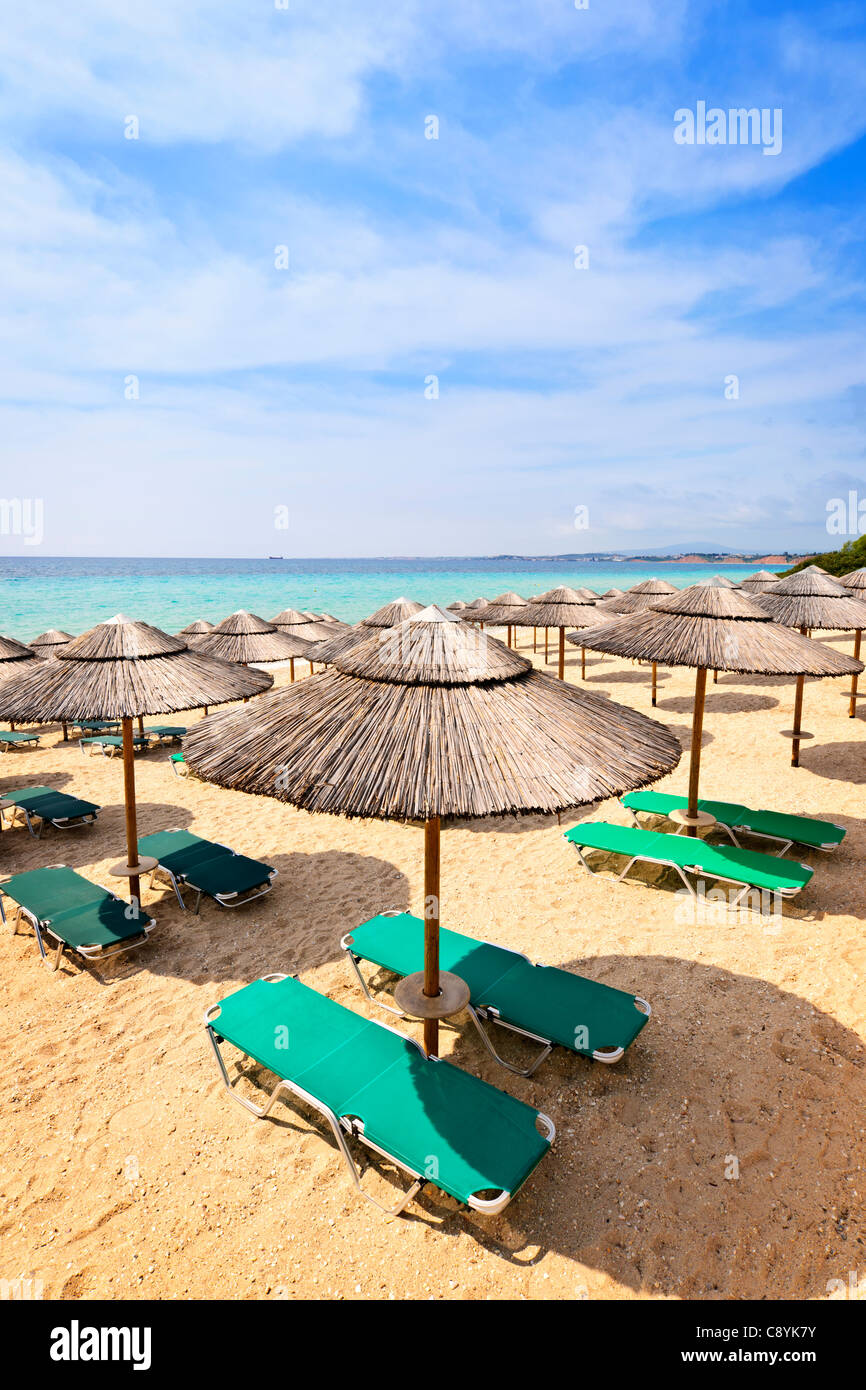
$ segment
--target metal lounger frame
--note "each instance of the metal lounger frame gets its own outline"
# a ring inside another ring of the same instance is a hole
[[[9,809],[9,827],[13,828],[18,810],[23,813],[29,833],[36,838],[41,838],[47,823],[59,829],[72,829],[81,828],[95,824],[99,811],[84,813],[75,818],[69,817],[44,818],[39,812],[31,812],[25,807],[17,804]],[[38,829],[34,828],[33,817],[39,821]],[[0,824],[4,813],[0,810]]]
[[[257,1118],[266,1118],[278,1100],[294,1098],[307,1104],[326,1120],[349,1170],[353,1183],[359,1194],[389,1216],[398,1216],[430,1180],[366,1137],[362,1121],[355,1117],[340,1117],[320,1100],[293,1082],[281,1078],[271,1092],[264,1106],[259,1106],[235,1093],[219,1045],[223,1041],[216,1025],[220,1004],[210,1005],[204,1015],[204,1023],[223,1083],[232,1098]],[[409,1175],[413,1180],[412,1184],[394,1205],[388,1206],[367,1192],[363,1187],[360,1173],[346,1141],[346,1134],[358,1140]],[[504,1191],[494,1199],[484,1199],[471,1194],[466,1205],[484,1214],[499,1214],[511,1201],[511,1192]],[[550,1143],[555,1139],[555,1126],[550,1118],[539,1112],[539,1118],[545,1125]],[[422,1056],[426,1056],[418,1043],[388,1025],[379,1025],[416,1047]],[[284,972],[261,977],[264,982],[277,982],[290,977]],[[426,1059],[437,1063],[440,1059],[432,1054]]]
[[[52,973],[58,970],[65,949],[88,960],[106,959],[144,945],[157,925],[155,919],[149,918],[142,924],[142,935],[127,942],[120,942],[108,947],[98,945],[70,946],[59,937],[45,921],[38,919],[33,912],[20,904],[16,904],[17,911],[11,925],[12,934],[16,936],[22,913],[33,927],[42,962]],[[0,919],[6,925],[7,919],[3,903],[2,888],[7,879],[0,879]],[[46,949],[43,933],[53,938],[50,954]],[[68,866],[57,864],[44,867],[57,868]],[[116,901],[123,900],[112,894]]]
[[[486,1050],[499,1064],[516,1075],[527,1077],[532,1075],[560,1044],[502,1019],[498,1009],[493,1005],[474,1006],[470,1001],[467,1010]],[[481,1022],[491,1022],[530,1041],[538,1043],[542,1049],[528,1068],[521,1068],[506,1060],[496,1049]],[[361,957],[352,951],[352,933],[348,932],[339,942],[345,952],[366,997],[372,1004],[402,1019],[408,1016],[398,1008],[383,1002],[372,994],[360,970]],[[610,1065],[620,1061],[626,1049],[620,1047],[605,1051],[595,1050],[591,1059]],[[635,996],[636,1003],[647,1017],[651,1017],[651,1007],[645,999]],[[510,953],[532,965],[531,959],[523,953],[502,947],[497,949],[508,949]],[[401,916],[399,909],[386,909],[379,916]],[[481,939],[478,944],[496,946],[496,943]]]
[[[730,902],[725,904],[729,909],[737,909],[745,896],[752,891],[770,892],[782,898],[792,898],[800,892],[801,888],[780,888],[772,890],[759,890],[754,884],[744,883],[742,879],[733,878],[708,871],[697,865],[680,865],[668,859],[640,854],[630,856],[625,867],[616,878],[616,882],[622,882],[635,862],[647,863],[675,870],[689,893],[697,901],[699,895],[686,875],[689,873],[716,881],[741,886],[741,891]],[[609,850],[593,846],[580,848],[574,841],[570,841],[587,872],[595,875],[598,871],[590,867],[583,851],[604,854],[622,854],[621,851]],[[800,867],[809,868],[801,863]]]

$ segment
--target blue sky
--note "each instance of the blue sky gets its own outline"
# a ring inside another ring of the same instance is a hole
[[[866,503],[864,318],[866,123],[866,19],[859,5],[693,4],[647,0],[498,0],[286,0],[153,0],[145,6],[84,0],[73,6],[13,7],[0,40],[2,375],[3,496],[44,499],[43,554],[265,555],[488,554],[630,549],[698,540],[748,550],[828,548],[827,502],[852,492]],[[782,109],[782,146],[676,144],[674,112],[706,106]],[[18,535],[1,535],[0,550],[39,554]],[[589,267],[575,268],[574,247],[588,247]],[[575,507],[587,508],[589,527],[575,530]],[[427,117],[438,117],[438,139],[424,138]],[[275,266],[278,246],[288,246],[288,269]]]

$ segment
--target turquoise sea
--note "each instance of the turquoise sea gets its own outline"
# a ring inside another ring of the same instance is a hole
[[[120,611],[173,633],[198,617],[215,622],[242,607],[269,619],[286,607],[330,612],[352,623],[401,594],[424,603],[448,604],[457,599],[491,598],[508,589],[528,597],[562,584],[604,591],[611,587],[627,588],[656,574],[681,588],[715,572],[714,566],[665,563],[507,560],[466,558],[406,558],[319,560],[0,557],[0,633],[26,642],[48,628],[61,628],[75,635]],[[716,568],[736,582],[761,566],[727,564]]]

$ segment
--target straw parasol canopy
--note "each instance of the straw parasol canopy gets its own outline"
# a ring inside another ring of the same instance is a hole
[[[214,624],[205,619],[199,619],[191,622],[176,635],[183,637],[205,635],[214,630]]]
[[[468,627],[453,615],[433,605],[390,632],[371,635],[328,670],[242,710],[213,716],[192,731],[185,742],[185,756],[198,775],[228,788],[272,796],[309,811],[425,823],[425,969],[423,983],[413,980],[415,1015],[425,1018],[425,1047],[437,1051],[437,1017],[444,1016],[438,964],[439,916],[439,833],[442,818],[555,812],[651,783],[666,774],[680,759],[679,743],[664,726],[606,699],[579,691],[535,670],[529,661],[501,643]]]
[[[383,606],[361,621],[361,626],[369,628],[391,628],[422,611],[424,605],[401,596]]]
[[[331,664],[350,651],[361,642],[368,640],[374,631],[388,629],[420,612],[423,606],[414,601],[401,597],[385,605],[353,627],[343,624],[329,632],[315,647],[314,660],[326,664]]]
[[[38,653],[29,646],[24,645],[16,639],[0,635],[0,677],[4,677],[12,671],[19,662],[36,659]]]
[[[189,649],[183,638],[174,637],[144,623],[119,615],[67,643],[50,662],[36,662],[36,668],[14,676],[0,687],[0,715],[23,722],[74,721],[85,719],[119,719],[122,725],[127,848],[128,860],[118,871],[129,879],[132,898],[139,901],[139,866],[135,806],[132,719],[143,715],[164,714],[247,698],[270,688],[273,679],[268,673],[248,671]]]
[[[611,587],[601,595],[602,600],[620,597],[625,591],[617,587]]]
[[[294,659],[300,657],[309,660],[312,668],[311,644],[300,637],[283,632],[260,617],[240,609],[223,620],[208,634],[196,639],[196,650],[221,660],[247,665],[290,661],[290,677],[294,681]]]
[[[271,624],[279,630],[313,643],[326,640],[335,634],[335,626],[316,615],[303,611],[288,608],[283,610],[271,620]]]
[[[595,608],[599,596],[587,589],[576,590],[565,586],[560,586],[544,594],[536,600],[525,605],[514,619],[515,625],[559,629],[558,679],[564,680],[565,628],[583,628],[597,624]],[[585,675],[585,663],[582,659],[582,675]]]
[[[56,655],[58,650],[67,644],[72,640],[72,635],[62,630],[50,629],[35,638],[28,644],[31,650],[44,659],[51,658]]]
[[[838,582],[848,589],[857,591],[862,590],[866,590],[866,567],[858,569],[840,577]]]
[[[684,821],[689,834],[695,834],[701,822],[697,808],[703,718],[708,668],[745,673],[822,676],[847,674],[863,669],[860,663],[774,622],[757,599],[732,588],[696,585],[656,600],[652,607],[636,614],[625,615],[570,640],[582,643],[591,649],[662,664],[697,668],[693,718],[688,808]]]
[[[448,611],[454,613],[459,613],[467,608],[467,604],[461,600],[457,600],[446,606]]]
[[[779,582],[779,575],[765,569],[756,572],[740,582],[740,587],[745,590],[758,592],[763,590],[769,585],[774,585]]]
[[[598,611],[613,614],[625,614],[642,611],[652,606],[656,600],[666,595],[677,593],[678,589],[667,581],[654,577],[633,586],[618,598],[600,603]],[[654,661],[651,665],[651,703],[654,708],[657,703],[657,688],[658,682],[657,665]],[[586,648],[582,648],[582,658]]]
[[[488,625],[499,626],[505,626],[507,630],[507,645],[511,647],[512,639],[512,627],[516,624],[518,612],[527,606],[527,600],[512,591],[507,591],[487,603],[483,608],[475,610],[478,620]]]
[[[767,588],[757,596],[758,601],[768,612],[774,621],[788,627],[798,628],[803,635],[813,630],[832,631],[854,630],[855,634],[853,657],[858,660],[860,654],[862,630],[866,623],[866,604],[856,591],[846,587],[818,567],[811,565]],[[800,743],[804,735],[801,726],[805,676],[799,675],[796,684],[792,741],[792,766],[799,766]],[[858,672],[854,671],[849,697],[849,717],[856,716]]]
[[[736,588],[740,587],[732,581],[726,576],[717,574],[700,579],[696,582],[696,586],[701,587]]]

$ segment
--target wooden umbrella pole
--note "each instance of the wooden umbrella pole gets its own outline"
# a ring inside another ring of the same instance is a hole
[[[427,819],[425,823],[424,913],[425,919],[424,970],[424,994],[429,998],[436,998],[440,992],[439,969],[440,883],[440,818],[436,816]],[[424,1049],[428,1055],[438,1055],[438,1019],[424,1019]]]
[[[548,661],[548,652],[549,632],[549,628],[545,627],[545,649],[544,653],[545,663],[549,662]]]
[[[533,628],[533,652],[536,653],[537,651],[537,628],[535,625]]]
[[[652,670],[651,689],[651,702],[653,707],[655,707],[657,703],[657,663],[653,661],[651,669]]]
[[[805,680],[805,675],[801,674],[797,677],[795,693],[793,724],[793,735],[791,755],[791,766],[799,767],[800,740],[799,736],[802,726],[802,714]],[[808,630],[804,627],[800,627],[800,634],[805,637]]]
[[[581,679],[586,680],[586,651],[585,647],[581,647]]]
[[[565,628],[559,627],[559,659],[558,674],[560,680],[564,680],[565,648]]]
[[[290,660],[290,682],[294,683],[295,679],[295,675],[294,656]]]
[[[805,675],[798,675],[796,683],[793,724],[793,733],[791,757],[791,765],[799,768],[800,734],[802,723],[802,713],[805,679]]]
[[[851,687],[849,705],[849,717],[853,719],[856,715],[856,705],[858,681],[858,673],[853,673],[851,681]],[[862,633],[860,628],[855,631],[854,649],[853,654],[855,660],[860,658],[861,642]]]
[[[127,863],[132,868],[139,864],[138,851],[135,795],[134,755],[132,719],[124,716],[122,724],[123,763],[125,814],[127,853]],[[138,875],[132,875],[129,880],[130,898],[140,904],[140,880]]]
[[[688,816],[696,821],[697,817],[703,719],[707,679],[707,668],[698,668],[696,679],[693,714],[688,794]],[[686,827],[687,834],[693,837],[697,837],[697,825],[693,824]]]

